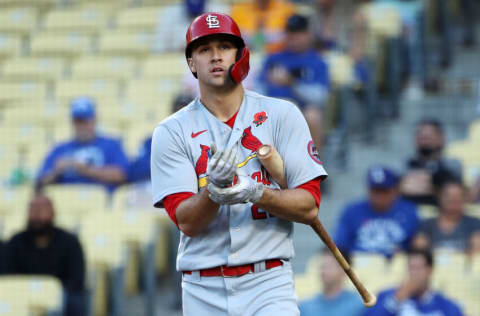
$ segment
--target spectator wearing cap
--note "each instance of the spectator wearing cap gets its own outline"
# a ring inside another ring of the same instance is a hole
[[[284,31],[288,18],[297,11],[295,7],[289,0],[249,0],[242,2],[236,2],[232,7],[232,17],[238,24],[246,41],[248,46],[254,51],[270,53],[278,52],[283,48],[285,39]]]
[[[315,50],[313,46],[313,38],[307,17],[300,15],[293,15],[287,20],[286,31],[286,49],[280,52],[267,56],[262,69],[259,79],[260,84],[263,89],[265,94],[274,97],[286,99],[293,101],[301,108],[309,126],[314,141],[319,152],[323,144],[322,109],[327,101],[329,89],[329,77],[328,66],[321,56]]]
[[[398,176],[389,168],[382,166],[376,166],[369,169],[367,177],[369,192],[368,198],[348,205],[342,213],[336,229],[335,240],[339,248],[349,251],[376,253],[391,257],[396,251],[407,250],[418,228],[419,222],[415,205],[400,198],[398,194]]]
[[[315,316],[319,315],[340,316],[358,316],[362,315],[365,309],[358,294],[346,289],[345,286],[345,280],[346,274],[333,255],[326,247],[321,250],[321,255],[318,261],[318,265],[319,273],[323,289],[321,293],[310,299],[299,303],[300,314],[303,316]],[[347,252],[341,251],[347,262],[350,263],[350,257]]]
[[[439,215],[433,218],[424,220],[420,226],[419,232],[414,241],[414,247],[423,248],[445,249],[455,251],[480,253],[480,219],[465,215],[465,208],[467,197],[467,192],[465,187],[459,182],[446,182],[440,189],[438,193],[439,199]]]
[[[154,50],[160,53],[169,52],[182,52],[185,48],[185,31],[193,20],[196,17],[206,12],[216,12],[229,13],[229,7],[224,4],[214,0],[185,0],[174,4],[167,5],[160,11],[156,28],[154,45],[153,43]],[[190,72],[185,63],[185,70],[187,70],[190,76]]]
[[[52,151],[48,154],[39,172],[37,179],[37,189],[50,184],[94,184],[103,185],[111,192],[118,185],[125,181],[128,161],[121,144],[118,140],[108,137],[99,135],[96,130],[96,120],[95,105],[92,99],[85,97],[81,97],[74,99],[71,103],[71,116],[74,132],[74,139],[60,144],[54,147]]]
[[[459,316],[463,315],[462,311],[457,303],[446,297],[442,294],[431,289],[432,276],[434,265],[434,260],[431,251],[427,250],[411,249],[408,254],[408,274],[402,284],[398,287],[382,291],[378,296],[377,302],[375,306],[366,310],[365,316],[395,316],[418,315]]]
[[[418,123],[416,133],[416,151],[415,156],[407,160],[406,165],[406,170],[400,186],[402,195],[406,198],[416,203],[423,204],[437,204],[436,192],[444,183],[452,181],[458,182],[462,182],[462,167],[460,161],[453,159],[448,159],[443,156],[443,151],[445,143],[445,137],[443,127],[439,121],[432,119],[425,119]]]

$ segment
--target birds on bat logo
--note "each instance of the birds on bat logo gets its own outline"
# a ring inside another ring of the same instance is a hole
[[[268,118],[268,117],[265,111],[263,111],[255,114],[254,117],[253,122],[256,126],[257,127],[264,123]]]

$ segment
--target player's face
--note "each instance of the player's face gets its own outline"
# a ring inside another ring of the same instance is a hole
[[[236,60],[237,49],[234,43],[223,37],[212,37],[212,38],[199,43],[192,52],[192,58],[188,59],[189,66],[192,72],[196,72],[199,82],[206,85],[216,87],[222,87],[230,83],[228,72],[230,66],[234,64]]]
[[[465,194],[462,187],[453,184],[449,185],[442,190],[440,196],[440,207],[442,212],[454,215],[462,215],[465,203]]]
[[[92,119],[84,120],[77,119],[73,121],[73,122],[75,134],[75,138],[80,142],[83,142],[88,141],[94,138],[95,136],[96,119]]]

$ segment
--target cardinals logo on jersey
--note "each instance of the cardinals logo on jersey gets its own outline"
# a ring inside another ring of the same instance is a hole
[[[257,150],[262,146],[262,142],[255,136],[253,135],[251,130],[251,126],[250,126],[244,130],[241,140],[241,145],[245,148],[251,150],[251,154],[242,162],[238,164],[239,168],[243,167],[248,161],[256,157],[257,157]]]
[[[253,122],[256,126],[257,127],[264,123],[268,118],[266,112],[264,111],[260,112],[259,112],[254,115],[254,119]]]

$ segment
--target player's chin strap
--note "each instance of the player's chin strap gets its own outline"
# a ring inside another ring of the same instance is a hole
[[[249,51],[247,47],[245,47],[239,52],[236,63],[232,65],[229,69],[229,75],[233,82],[237,83],[238,84],[242,82],[246,77],[248,74],[250,67],[249,63],[250,55]]]

